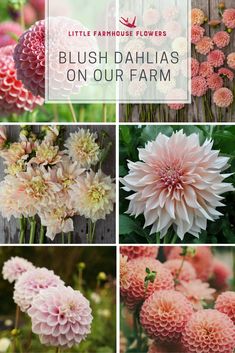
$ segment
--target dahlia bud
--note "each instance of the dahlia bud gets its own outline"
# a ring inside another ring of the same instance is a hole
[[[231,34],[233,30],[229,28],[228,27],[227,31],[230,35]]]
[[[224,2],[220,2],[218,5],[218,9],[223,10],[225,9],[225,3]]]
[[[211,20],[207,23],[212,27],[216,27],[221,24],[221,21],[219,20],[213,19],[215,20]]]
[[[78,265],[78,267],[80,270],[84,270],[86,267],[85,263],[84,262],[80,262]]]
[[[107,278],[107,276],[105,272],[100,272],[97,277],[97,279],[101,281],[105,281]]]
[[[8,0],[8,6],[16,11],[20,10],[22,7],[23,6],[25,5],[26,1],[27,0]]]

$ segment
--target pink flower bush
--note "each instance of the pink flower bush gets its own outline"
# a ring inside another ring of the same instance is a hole
[[[230,29],[234,29],[235,27],[235,9],[233,8],[229,8],[231,9],[226,9],[223,13],[222,20],[226,27]]]
[[[229,107],[232,103],[234,98],[233,99],[233,94],[231,90],[227,88],[223,87],[215,91],[215,92],[213,96],[213,101],[216,105],[217,106],[221,108],[225,108]]]
[[[155,258],[155,260],[158,254],[158,247],[156,246],[123,246],[121,247],[120,248],[120,253],[123,255],[128,257],[128,259],[132,259],[145,256]]]
[[[18,37],[23,33],[21,26],[17,23],[8,21],[9,22],[2,22],[0,25],[0,47],[4,47],[6,46],[15,44],[16,42],[15,36]]]
[[[215,309],[227,315],[233,322],[235,325],[235,292],[230,291],[226,291],[218,296],[218,297],[215,304]]]
[[[205,36],[197,42],[195,48],[197,52],[203,55],[206,55],[213,49],[214,45],[212,39],[209,37]]]
[[[8,46],[0,48],[0,115],[5,117],[9,115],[14,113],[18,114],[22,113],[26,111],[32,111],[38,105],[43,105],[43,99],[38,96],[35,96],[23,86],[22,82],[17,79],[16,74],[16,70],[12,55],[13,54],[14,46]]]
[[[222,182],[226,175],[219,174],[227,166],[228,158],[224,157],[219,157],[219,153],[212,150],[212,141],[206,140],[203,145],[200,145],[198,135],[194,134],[186,136],[181,130],[168,137],[160,133],[157,137],[155,141],[148,142],[145,148],[139,149],[139,157],[140,161],[128,163],[129,172],[121,181],[126,191],[131,191],[135,192],[126,198],[129,200],[129,207],[127,213],[133,216],[137,216],[143,213],[145,218],[145,227],[152,225],[151,233],[160,232],[162,239],[172,225],[180,239],[183,239],[185,234],[188,233],[198,237],[201,229],[206,229],[207,221],[215,219],[222,214],[215,209],[222,205],[216,197],[227,191],[233,190],[232,184]],[[201,176],[201,170],[203,170],[203,176]],[[209,161],[205,164],[205,160]],[[196,187],[200,184],[200,188]]]
[[[76,291],[69,287],[60,286],[54,288],[50,287],[39,292],[39,294],[34,297],[31,307],[28,311],[28,313],[32,321],[32,331],[39,335],[41,343],[46,345],[67,348],[71,348],[73,345],[78,344],[87,337],[91,330],[91,324],[93,319],[89,302],[79,291]]]
[[[214,91],[219,89],[223,87],[223,79],[216,73],[213,74],[207,78],[207,84],[210,89]]]
[[[219,67],[223,65],[225,60],[225,56],[223,52],[220,50],[214,50],[209,53],[207,59],[210,64],[214,67]]]
[[[191,41],[193,44],[197,44],[197,42],[198,42],[203,38],[205,31],[205,29],[199,25],[193,25],[191,29]]]
[[[230,35],[225,31],[219,31],[221,32],[217,32],[213,37],[213,41],[216,45],[217,47],[221,49],[229,45],[230,41]]]
[[[33,94],[37,96],[45,97],[45,25],[44,21],[38,21],[34,25],[21,36],[18,43],[15,48],[14,53],[14,60],[17,73],[17,78],[23,82],[25,88],[29,90]]]
[[[193,314],[185,326],[182,337],[182,342],[187,351],[191,353],[201,353],[216,352],[233,353],[235,346],[235,328],[233,322],[226,315],[215,310],[208,309],[199,311]]]
[[[164,342],[169,342],[173,341],[177,342],[181,337],[182,332],[186,324],[190,317],[193,313],[193,309],[190,303],[181,293],[171,290],[162,290],[155,292],[146,300],[142,306],[140,313],[140,322],[144,329],[146,333],[150,338]]]
[[[4,263],[2,271],[3,277],[4,279],[10,281],[8,282],[12,283],[18,280],[22,274],[28,271],[34,269],[34,267],[32,263],[25,259],[17,256],[13,257],[12,256],[9,260]]]
[[[29,270],[20,276],[18,280],[15,284],[14,291],[14,296],[13,298],[16,304],[20,307],[21,311],[26,312],[28,311],[32,304],[32,302],[36,295],[41,291],[47,288],[61,286],[65,283],[56,275],[55,275],[53,271],[50,271],[45,268],[34,268],[36,269]]]
[[[201,76],[197,76],[193,77],[191,82],[192,88],[192,95],[198,97],[202,97],[206,93],[208,89],[207,82],[205,78]]]

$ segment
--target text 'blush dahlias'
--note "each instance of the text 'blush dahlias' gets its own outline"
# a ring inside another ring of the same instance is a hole
[[[193,312],[192,306],[188,300],[180,293],[173,290],[162,290],[153,293],[144,303],[141,309],[140,314],[140,320],[141,324],[149,337],[157,340],[169,342],[174,341],[178,341],[184,328],[186,324]]]
[[[125,186],[124,188],[127,192],[134,191],[134,193],[126,198],[130,201],[127,213],[136,217],[143,213],[145,218],[145,227],[152,225],[151,233],[161,232],[161,239],[166,235],[169,228],[173,225],[175,231],[182,240],[185,234],[189,233],[197,237],[199,236],[201,229],[206,229],[208,219],[212,221],[219,217],[222,214],[216,210],[216,207],[222,206],[220,195],[225,192],[234,190],[230,183],[223,183],[223,181],[228,175],[220,173],[226,168],[229,159],[226,157],[219,157],[219,151],[212,150],[213,141],[207,139],[201,146],[198,134],[193,134],[186,136],[182,130],[168,137],[160,133],[157,137],[155,141],[148,142],[145,148],[139,148],[139,157],[140,161],[134,162],[128,161],[129,174],[120,180]]]
[[[12,257],[7,261],[4,263],[2,271],[3,277],[4,279],[9,281],[11,283],[18,280],[21,275],[25,272],[34,268],[33,264],[27,260],[23,258],[16,256],[17,257]]]
[[[20,307],[21,311],[26,312],[30,307],[35,296],[42,290],[47,288],[60,286],[65,283],[56,275],[55,275],[53,271],[48,270],[45,268],[35,268],[35,269],[28,271],[21,275],[15,285],[14,294],[13,298],[16,304]]]
[[[126,263],[126,272],[122,271],[124,278],[120,278],[121,288],[120,288],[122,297],[126,305],[129,309],[133,309],[140,304],[154,292],[159,290],[166,289],[174,289],[174,283],[173,278],[169,270],[163,267],[163,266],[159,261],[152,258],[144,257],[140,258],[132,259]],[[148,283],[147,288],[146,286],[145,279],[147,275],[146,269],[148,269],[152,272],[155,271],[156,275],[154,281]],[[129,284],[126,286],[122,287],[122,283]]]
[[[233,322],[235,325],[235,292],[229,291],[228,291],[219,295],[216,301],[215,305],[215,309],[227,315]]]
[[[222,313],[216,310],[209,309],[205,310],[201,310],[192,315],[190,319],[186,325],[182,337],[182,342],[188,353],[229,353],[233,353],[235,346],[235,327],[233,323],[229,317]]]
[[[25,32],[21,36],[18,43],[15,48],[14,53],[14,57],[15,65],[17,72],[17,78],[22,81],[26,89],[27,89],[35,95],[38,96],[45,97],[45,21],[38,21]]]
[[[121,246],[120,248],[120,252],[123,256],[127,256],[129,260],[130,259],[141,257],[149,257],[156,258],[158,254],[159,247],[157,246]]]
[[[41,97],[35,96],[24,87],[21,81],[16,78],[16,71],[14,61],[12,56],[14,48],[14,46],[8,46],[0,48],[0,115],[5,117],[9,115],[14,113],[18,114],[23,113],[26,111],[31,111],[38,105],[43,105],[43,100]]]
[[[78,344],[89,334],[93,317],[92,318],[89,302],[79,291],[75,291],[70,287],[63,287],[49,288],[42,291],[35,297],[29,310],[28,313],[32,321],[32,331],[39,335],[41,343],[50,346],[67,347],[71,348],[73,345]]]

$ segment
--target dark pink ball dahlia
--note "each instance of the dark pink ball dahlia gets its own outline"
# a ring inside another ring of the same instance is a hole
[[[38,105],[43,105],[43,100],[40,96],[35,96],[24,87],[21,81],[16,78],[16,72],[13,57],[14,46],[8,46],[6,47],[0,48],[0,116],[7,116],[14,113],[19,114],[25,111],[32,111]]]
[[[193,313],[193,308],[191,304],[186,297],[182,294],[173,290],[161,290],[153,293],[144,303],[141,309],[140,314],[140,320],[141,324],[149,337],[158,341],[167,342],[178,341],[181,337],[182,332],[187,322]]]
[[[8,21],[0,24],[0,47],[3,47],[17,43],[16,42],[16,37],[19,37],[22,33],[23,32],[21,27],[18,23],[9,21]]]
[[[21,35],[19,42],[16,46],[14,52],[14,57],[15,65],[17,72],[17,78],[22,81],[25,87],[26,88],[35,95],[38,95],[45,98],[45,21],[42,20],[37,22]]]

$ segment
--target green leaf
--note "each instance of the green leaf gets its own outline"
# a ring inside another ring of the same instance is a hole
[[[173,130],[171,126],[153,125],[148,125],[143,128],[140,139],[143,145],[147,143],[148,141],[152,141],[155,140],[159,133],[161,133],[167,136],[171,136],[173,132]]]
[[[125,215],[120,215],[119,222],[119,234],[122,235],[129,234],[133,232],[136,233],[141,236],[146,236],[146,231],[142,229],[142,228],[138,223],[134,221],[129,217]]]

